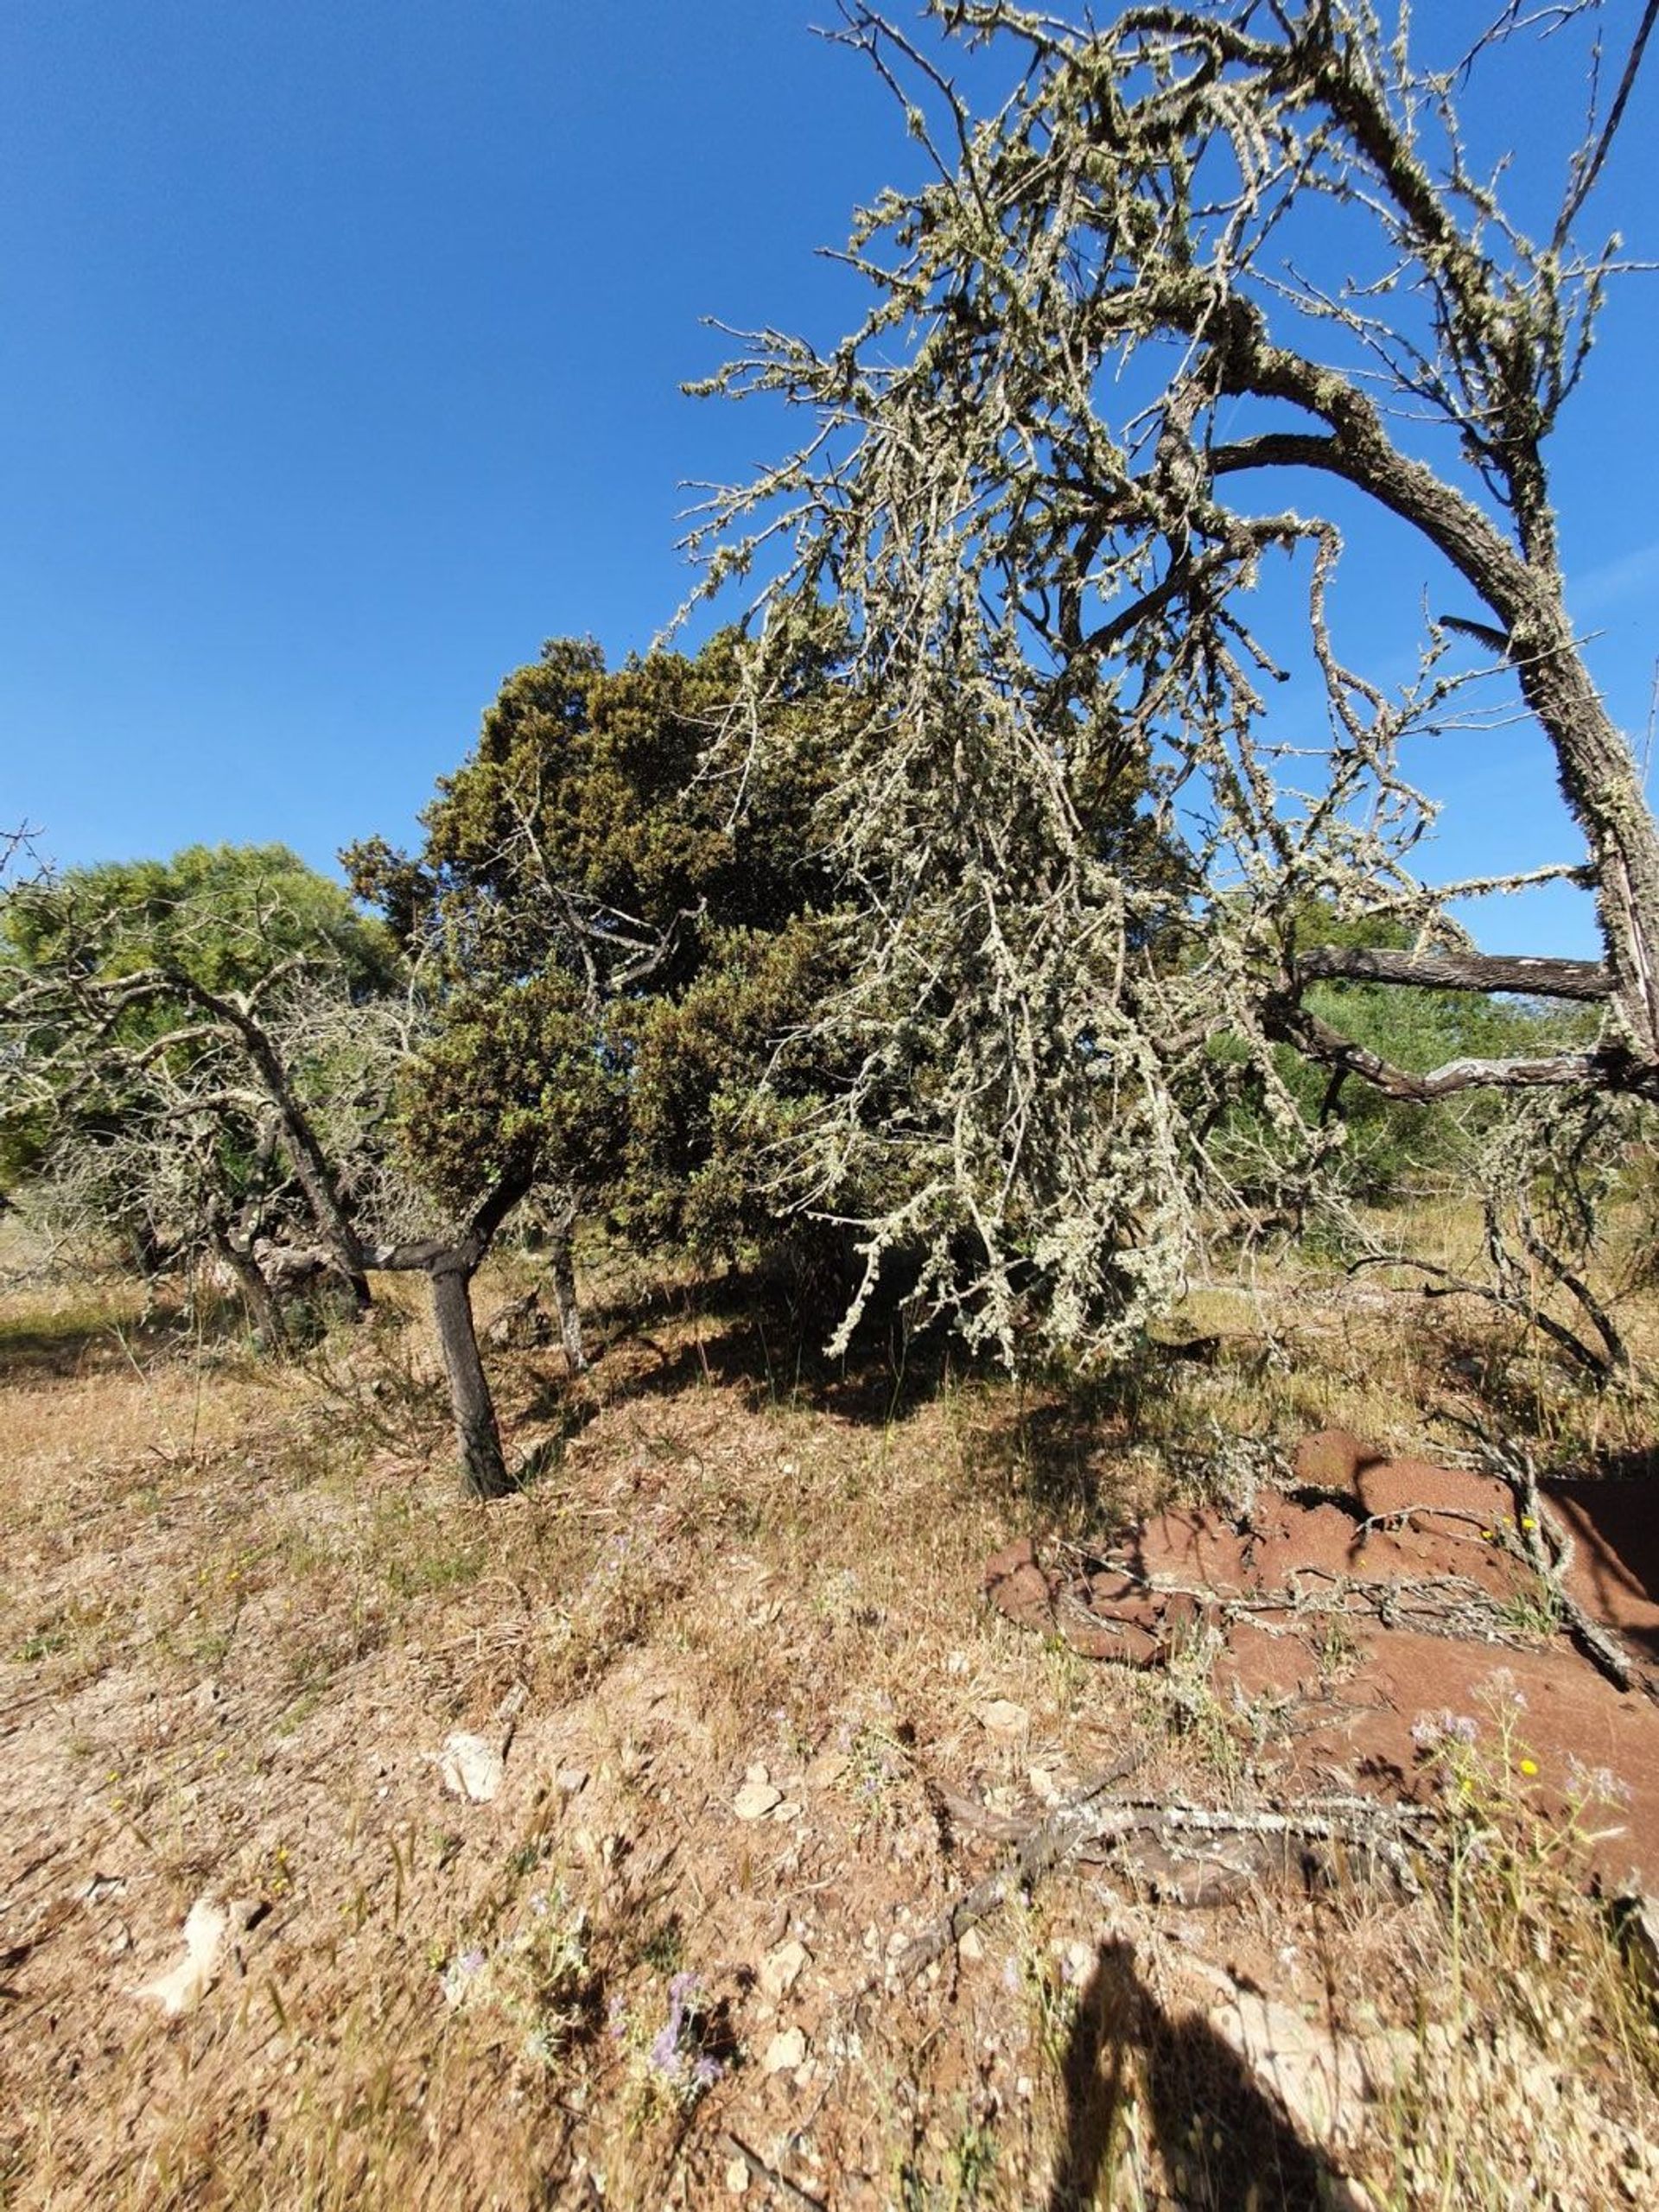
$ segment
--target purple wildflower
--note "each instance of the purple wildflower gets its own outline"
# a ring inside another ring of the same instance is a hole
[[[673,2015],[658,2033],[650,2047],[647,2062],[652,2070],[671,2083],[678,2084],[684,2072],[684,2057],[679,2048],[677,2022]]]

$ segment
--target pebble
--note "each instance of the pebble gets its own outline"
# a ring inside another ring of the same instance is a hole
[[[781,1999],[794,1986],[810,1957],[803,1945],[797,1941],[790,1941],[770,1953],[760,1963],[758,1977],[760,1989],[766,1997],[775,2001]]]
[[[734,1801],[733,1810],[740,1820],[755,1821],[765,1817],[783,1802],[781,1792],[767,1781],[751,1779],[741,1789]]]
[[[977,1717],[988,1733],[1012,1737],[1022,1733],[1028,1728],[1030,1716],[1027,1708],[1013,1700],[1000,1699],[988,1701],[979,1707]]]
[[[766,2046],[762,2061],[762,2069],[765,2073],[792,2072],[804,2063],[807,2048],[807,2040],[804,2031],[798,2026],[775,2033]]]

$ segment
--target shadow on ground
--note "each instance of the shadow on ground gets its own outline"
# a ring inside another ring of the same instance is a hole
[[[1198,2012],[1175,2017],[1164,2009],[1137,1973],[1130,1946],[1111,1940],[1101,1945],[1082,1994],[1061,2066],[1065,2101],[1065,2139],[1046,2212],[1084,2212],[1097,2201],[1112,2201],[1113,2171],[1127,2154],[1154,2149],[1179,2202],[1198,2212],[1314,2212],[1322,2202],[1319,2163],[1230,2047]],[[1134,2106],[1142,2112],[1138,2126],[1131,2126]]]

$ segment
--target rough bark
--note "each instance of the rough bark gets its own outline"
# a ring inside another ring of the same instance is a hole
[[[280,1056],[263,1025],[235,1001],[212,994],[185,979],[175,986],[235,1032],[256,1078],[276,1112],[283,1146],[321,1233],[327,1239],[358,1311],[367,1311],[372,1300],[360,1242],[306,1115],[298,1105]]]
[[[1606,712],[1579,651],[1567,608],[1538,439],[1510,441],[1504,463],[1520,544],[1514,546],[1470,499],[1393,445],[1377,407],[1347,378],[1268,340],[1258,309],[1189,284],[1172,296],[1170,321],[1198,335],[1220,327],[1214,343],[1222,391],[1287,402],[1323,420],[1328,434],[1272,433],[1215,451],[1209,459],[1212,476],[1285,464],[1324,469],[1355,485],[1433,543],[1497,617],[1524,699],[1553,746],[1562,795],[1589,845],[1600,928],[1614,984],[1610,995],[1625,1046],[1640,1060],[1659,1071],[1659,827],[1646,803],[1631,747]]]
[[[1472,950],[1430,954],[1359,946],[1319,946],[1297,953],[1295,965],[1299,979],[1361,981],[1415,988],[1477,993],[1501,992],[1579,1001],[1602,1001],[1611,996],[1615,984],[1609,969],[1594,962],[1529,957],[1488,956]]]
[[[246,1303],[258,1344],[269,1351],[280,1351],[285,1343],[287,1335],[279,1305],[263,1271],[251,1254],[238,1246],[222,1225],[215,1224],[212,1233],[215,1252],[234,1277]]]
[[[470,1287],[473,1270],[458,1254],[453,1253],[429,1269],[433,1314],[448,1382],[464,1484],[470,1494],[486,1500],[508,1495],[512,1486],[505,1463],[494,1406],[479,1349],[471,1302]]]
[[[582,1318],[574,1263],[574,1236],[576,1211],[574,1203],[561,1210],[552,1221],[550,1230],[550,1263],[562,1345],[571,1375],[584,1373],[588,1364],[583,1344]]]
[[[487,1499],[510,1494],[512,1485],[503,1452],[499,1425],[479,1346],[471,1300],[471,1281],[506,1216],[531,1188],[533,1161],[518,1159],[506,1166],[457,1240],[428,1239],[394,1247],[361,1249],[365,1265],[390,1271],[423,1271],[429,1276],[435,1320],[448,1381],[464,1485],[471,1495]]]

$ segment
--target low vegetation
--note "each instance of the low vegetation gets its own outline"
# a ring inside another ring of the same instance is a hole
[[[1519,1325],[1477,1304],[1460,1314],[1306,1257],[1195,1294],[1171,1341],[1217,1340],[1205,1361],[1158,1351],[1095,1394],[1011,1381],[894,1328],[826,1363],[774,1281],[652,1274],[613,1248],[585,1248],[592,1369],[573,1377],[555,1344],[491,1358],[521,1488],[487,1508],[454,1492],[437,1345],[393,1280],[376,1286],[378,1316],[276,1366],[252,1354],[230,1309],[150,1302],[124,1274],[29,1274],[15,1229],[0,1332],[12,1560],[0,1617],[8,1739],[5,2201],[21,2207],[717,2202],[791,2186],[835,2205],[1314,2204],[1339,2171],[1370,2205],[1641,2202],[1653,2193],[1659,2053],[1647,1998],[1591,1876],[1618,1783],[1598,1777],[1564,1827],[1499,1667],[1478,1713],[1425,1720],[1416,1787],[1440,1810],[1414,1895],[1363,1873],[1261,1878],[1217,1902],[1182,1903],[1179,1872],[1063,1864],[901,1986],[880,1971],[1070,1791],[1135,1753],[1136,1796],[1247,1812],[1282,1802],[1287,1717],[1192,1669],[1141,1675],[1014,1630],[978,1598],[984,1560],[1033,1530],[1088,1546],[1161,1505],[1210,1500],[1318,1427],[1443,1451],[1472,1387],[1520,1410],[1560,1463],[1618,1465],[1649,1433],[1639,1402],[1572,1382]],[[1233,2034],[1255,1990],[1370,2073],[1332,2144]],[[193,1904],[222,1899],[232,1931],[200,1999],[172,2021],[143,1991],[175,1965]],[[444,1776],[458,1734],[506,1749],[497,1795],[474,1802]],[[491,1264],[486,1314],[538,1280],[532,1255]],[[1644,1293],[1624,1316],[1644,1353],[1659,1313]]]

